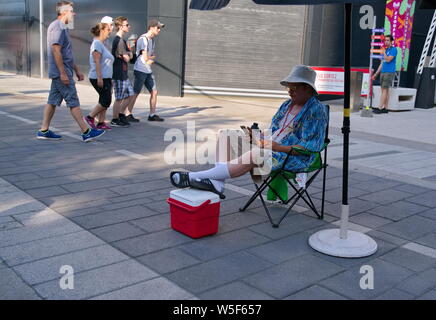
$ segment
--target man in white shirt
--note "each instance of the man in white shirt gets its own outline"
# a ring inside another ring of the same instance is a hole
[[[163,121],[165,120],[156,114],[157,96],[158,93],[155,78],[151,67],[155,62],[155,38],[159,35],[160,31],[165,25],[157,20],[151,20],[148,25],[148,30],[146,34],[144,34],[138,39],[136,47],[137,60],[134,67],[134,77],[135,75],[133,105],[145,85],[150,94],[150,114],[147,121]]]

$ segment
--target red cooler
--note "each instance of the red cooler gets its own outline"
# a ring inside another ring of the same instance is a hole
[[[220,208],[220,200],[219,196],[213,193],[194,189],[179,189],[171,192],[170,198],[166,201],[170,204],[171,220],[171,225],[173,229],[190,237],[196,239],[212,235],[218,232]]]

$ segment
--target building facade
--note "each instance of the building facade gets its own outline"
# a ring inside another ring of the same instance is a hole
[[[188,10],[188,0],[131,0],[124,2],[112,0],[75,0],[76,18],[71,32],[76,62],[85,73],[88,69],[88,55],[92,37],[88,30],[106,15],[116,17],[121,15],[129,18],[133,33],[139,35],[145,32],[148,19],[159,18],[166,26],[157,41],[157,62],[154,68],[159,85],[159,90],[162,95],[180,96],[186,93],[217,93],[273,96],[282,95],[278,79],[284,78],[294,65],[301,64],[316,66],[341,66],[343,62],[343,5],[302,6],[273,6],[257,5],[248,0],[232,0],[228,7],[215,11]],[[46,76],[46,31],[49,24],[56,18],[55,9],[56,0],[0,0],[0,69],[35,77]],[[403,72],[401,86],[413,86],[414,72],[420,56],[433,11],[429,10],[417,10],[408,72]],[[353,35],[352,64],[356,67],[368,67],[370,30],[361,28],[359,22],[362,18],[360,11],[361,6],[354,6],[353,11]],[[385,1],[380,1],[372,6],[376,15],[384,18]]]

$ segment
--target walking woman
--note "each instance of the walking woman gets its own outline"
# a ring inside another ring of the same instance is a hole
[[[99,95],[99,99],[98,103],[94,109],[85,119],[91,128],[96,128],[102,130],[108,130],[112,128],[105,123],[106,113],[107,109],[110,107],[112,100],[112,82],[114,57],[104,44],[105,40],[109,39],[110,31],[110,26],[105,23],[99,23],[91,29],[91,32],[94,36],[90,51],[90,67],[89,78],[91,83]],[[98,120],[97,126],[95,123],[96,116]]]

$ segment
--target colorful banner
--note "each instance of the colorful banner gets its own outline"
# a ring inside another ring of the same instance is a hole
[[[398,48],[397,63],[397,71],[407,71],[410,53],[410,49],[412,34],[413,23],[416,5],[416,0],[387,0],[385,26],[385,35],[392,35],[394,38],[394,46]]]

